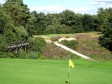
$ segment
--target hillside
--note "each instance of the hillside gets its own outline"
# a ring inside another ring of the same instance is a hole
[[[101,46],[98,42],[99,42],[99,39],[98,39],[100,35],[99,33],[83,33],[81,34],[76,34],[76,36],[78,43],[79,43],[77,48],[76,51],[77,51],[91,57],[95,59],[100,59],[98,60],[105,59],[107,60],[112,59],[112,55],[110,51]]]
[[[84,33],[68,34],[58,34],[44,35],[40,35],[40,36],[45,38],[47,40],[51,39],[52,40],[57,40],[62,37],[68,37],[66,38],[71,37],[75,37],[77,40],[78,44],[76,49],[75,49],[76,51],[88,56],[95,59],[100,60],[110,60],[112,59],[112,55],[110,51],[99,45],[101,44],[97,43],[99,42],[99,36],[101,36],[101,33],[97,32],[90,32],[88,33]],[[52,44],[48,44],[45,48],[44,46],[43,53],[45,56],[45,57],[48,56],[53,57],[55,56],[56,58],[60,58],[61,55],[61,58],[66,58],[68,55],[72,57],[78,58],[77,56],[71,55],[73,54],[69,55],[70,53],[67,52],[67,51],[60,49],[62,48],[57,47]]]

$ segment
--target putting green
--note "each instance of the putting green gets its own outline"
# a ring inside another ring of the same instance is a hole
[[[68,61],[66,60],[30,60],[24,59],[26,60],[20,59],[0,59],[0,84],[65,84],[65,82],[67,79],[68,65]],[[73,60],[73,61],[75,64],[75,68],[70,70],[70,76],[71,84],[112,84],[112,62],[93,62],[82,60]]]

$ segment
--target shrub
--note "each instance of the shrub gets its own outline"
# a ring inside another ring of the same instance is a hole
[[[51,37],[50,40],[53,41],[57,41],[62,37],[56,36],[55,37]]]
[[[56,32],[56,30],[54,26],[52,25],[48,25],[45,31],[44,30],[44,34],[55,34]]]
[[[30,51],[28,54],[27,58],[30,59],[37,59],[42,58],[42,54],[40,52],[36,52]]]
[[[46,43],[44,39],[45,38],[40,37],[36,37],[38,38],[29,39],[29,48],[31,51],[38,52],[42,52],[42,47],[46,45]]]
[[[16,57],[13,53],[9,52],[0,52],[0,58],[16,58]]]
[[[104,31],[104,35],[99,38],[99,43],[106,48],[111,51],[112,51],[112,29],[110,28],[108,28],[108,29]]]
[[[64,39],[61,43],[66,46],[75,50],[77,47],[78,42],[74,40],[69,41],[65,40]]]
[[[53,44],[47,44],[43,49],[43,55],[44,55],[46,59],[68,59],[69,57],[67,56],[72,56],[72,58],[76,58],[76,56],[65,50],[61,48],[56,46]]]
[[[20,49],[17,54],[14,54],[18,57],[16,58],[26,59],[27,57],[27,53],[22,49]]]

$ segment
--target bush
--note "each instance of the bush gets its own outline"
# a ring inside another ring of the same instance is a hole
[[[45,31],[44,30],[44,34],[55,34],[56,32],[56,30],[54,26],[52,25],[48,25]]]
[[[14,54],[18,57],[16,58],[25,59],[27,58],[27,53],[22,49],[20,49],[17,54]]]
[[[38,52],[42,52],[42,47],[46,45],[46,43],[44,39],[45,38],[40,37],[36,37],[38,38],[29,39],[29,48],[31,51]]]
[[[51,37],[50,40],[53,41],[57,41],[62,37],[56,36],[55,37]]]
[[[111,51],[112,51],[112,29],[110,28],[108,28],[108,29],[104,31],[104,35],[99,38],[99,43],[103,46]]]
[[[78,42],[74,40],[71,41],[63,40],[61,43],[66,46],[75,50],[77,48]]]
[[[65,50],[61,48],[56,46],[53,44],[47,44],[43,49],[43,57],[44,55],[46,59],[68,59],[69,57],[67,56],[72,56],[72,58],[76,58],[76,56]]]
[[[22,49],[21,48],[18,52],[18,53],[15,54],[17,58],[24,59],[38,59],[42,57],[42,54],[39,52],[30,51],[26,52]]]
[[[28,57],[26,58],[31,59],[37,59],[42,58],[42,54],[39,52],[35,52],[31,51],[28,53]]]
[[[0,51],[5,51],[7,47],[8,46],[4,37],[5,36],[0,35]]]
[[[16,58],[16,57],[13,53],[9,52],[0,52],[0,58]]]

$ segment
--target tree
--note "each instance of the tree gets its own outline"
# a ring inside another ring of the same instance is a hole
[[[0,4],[0,9],[2,6],[0,2]]]
[[[8,45],[7,44],[5,39],[3,35],[0,35],[0,51],[5,51]]]
[[[99,43],[103,46],[111,51],[112,51],[112,28],[108,28],[104,33],[104,35],[99,38],[100,42]]]
[[[2,36],[7,29],[11,29],[14,30],[13,27],[13,22],[12,22],[10,17],[2,10],[0,10],[0,34],[2,34]]]
[[[63,11],[61,14],[60,12],[61,19],[61,21],[60,19],[61,24],[66,24],[64,25],[68,26],[68,29],[69,27],[72,32],[70,33],[79,32],[83,32],[82,19],[81,20],[82,15],[80,14],[76,14],[72,11],[68,10]]]
[[[82,22],[83,28],[85,32],[92,31],[94,31],[95,30],[93,24],[94,26],[94,20],[92,16],[88,14],[84,14],[82,18]]]
[[[112,51],[112,13],[107,19],[107,25],[106,23],[107,28],[102,32],[103,34],[104,35],[99,38],[100,42],[100,44],[111,51]]]
[[[17,42],[22,42],[20,41],[25,42],[26,42],[28,38],[28,32],[27,31],[24,27],[20,26],[22,27],[17,27],[15,28],[17,37]]]
[[[34,22],[30,20],[32,20],[32,16],[30,14],[29,7],[28,9],[27,4],[26,6],[23,2],[23,0],[7,0],[5,4],[3,4],[3,9],[7,14],[8,15],[10,16],[13,22],[14,26],[17,26],[19,29],[19,25],[21,27],[22,26],[26,29],[28,30],[29,35],[31,35],[31,32],[30,32],[34,26],[32,22]]]
[[[15,32],[17,31],[14,29],[14,27],[13,22],[12,22],[10,17],[2,10],[0,10],[0,37],[1,41],[0,39],[1,43],[0,44],[2,50],[3,48],[3,50],[7,48],[6,46],[7,46],[12,43],[15,43],[16,41],[16,37],[17,37]]]
[[[63,11],[60,15],[61,15],[61,24],[66,24],[64,25],[71,26],[73,23],[74,25],[76,21],[75,20],[75,13],[74,12],[69,10],[67,10]]]
[[[38,13],[35,11],[34,10],[31,14],[35,17],[34,25],[34,29],[33,30],[34,34],[43,34],[47,26],[46,17],[47,16],[43,13]]]
[[[98,15],[97,13],[99,23],[99,27],[98,28],[101,32],[106,31],[104,30],[109,27],[107,25],[108,23],[108,17],[109,19],[112,14],[112,8],[108,8],[104,9],[103,8],[99,8],[98,11]]]

